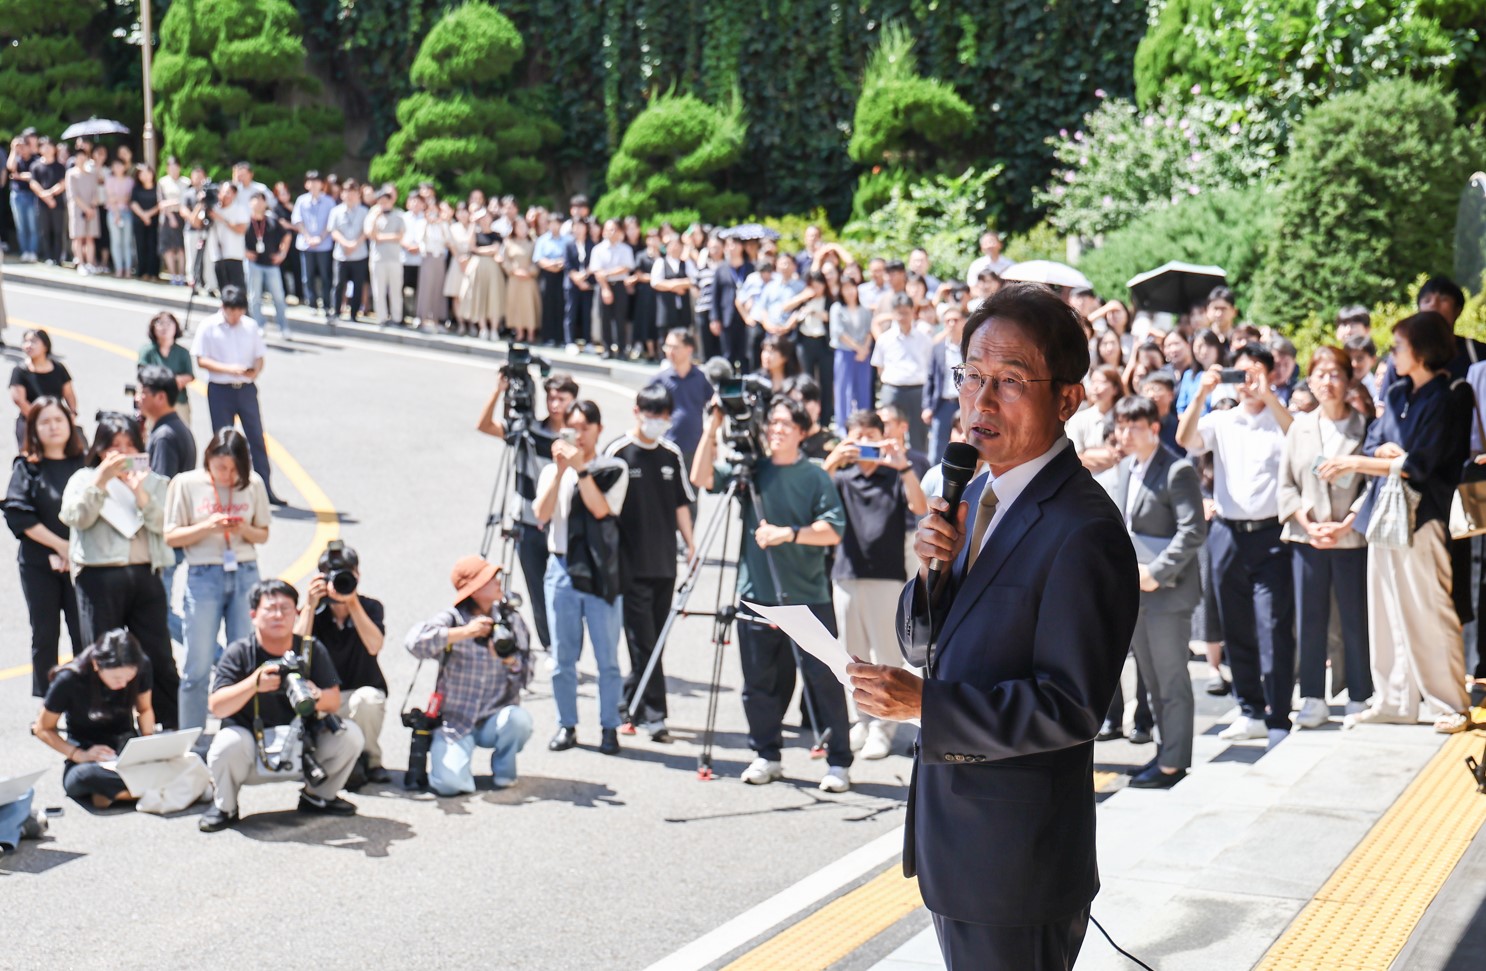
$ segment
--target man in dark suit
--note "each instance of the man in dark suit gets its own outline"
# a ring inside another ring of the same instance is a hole
[[[1165,448],[1160,439],[1161,418],[1155,402],[1139,395],[1121,399],[1115,406],[1116,442],[1122,455],[1116,499],[1131,535],[1139,567],[1141,602],[1131,646],[1138,669],[1149,693],[1161,740],[1158,756],[1132,774],[1131,786],[1138,788],[1169,788],[1179,782],[1191,765],[1194,707],[1188,664],[1191,615],[1201,595],[1197,555],[1207,534],[1199,478],[1193,466]]]
[[[1115,688],[1136,621],[1139,570],[1119,510],[1080,463],[1062,429],[1083,399],[1087,349],[1078,315],[1044,286],[1019,283],[1003,288],[972,313],[962,342],[965,364],[955,370],[964,431],[990,470],[971,485],[958,511],[936,497],[915,538],[921,570],[905,589],[897,616],[900,645],[910,663],[926,666],[926,680],[894,667],[850,665],[856,706],[871,717],[921,720],[905,826],[904,871],[917,876],[949,968],[985,971],[1071,968],[1081,946],[1098,883],[1092,777],[1094,737]]]

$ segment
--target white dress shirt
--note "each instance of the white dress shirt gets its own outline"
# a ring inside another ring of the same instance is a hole
[[[1214,453],[1214,498],[1218,515],[1228,520],[1258,520],[1278,517],[1278,486],[1285,434],[1267,407],[1256,415],[1240,403],[1238,407],[1211,412],[1200,419],[1198,427],[1201,437],[1200,448],[1190,451],[1195,454]]]
[[[219,310],[201,322],[194,338],[191,349],[192,356],[198,360],[203,356],[222,364],[251,367],[257,359],[267,357],[267,348],[258,323],[245,312],[236,325],[229,325]],[[203,369],[208,382],[225,384],[252,383],[252,379],[243,376],[220,373]]]
[[[905,335],[895,320],[877,339],[871,356],[871,365],[880,369],[882,384],[896,386],[921,386],[927,381],[932,351],[932,337],[926,328],[915,322]]]
[[[1072,444],[1066,436],[1060,436],[1048,450],[1036,458],[1007,470],[999,476],[991,475],[987,488],[993,489],[997,497],[997,503],[993,517],[985,532],[977,556],[984,552],[985,548],[998,525],[1003,521],[1008,511],[1035,477],[1064,449]],[[967,529],[973,528],[973,522],[967,522]],[[972,507],[970,513],[976,512]]]

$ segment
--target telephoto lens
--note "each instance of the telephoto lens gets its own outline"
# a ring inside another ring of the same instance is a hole
[[[313,715],[316,705],[316,700],[308,685],[300,674],[292,673],[285,676],[285,693],[290,705],[298,716],[302,718],[307,718]]]
[[[348,596],[356,590],[358,581],[354,572],[348,569],[331,569],[326,576],[326,581],[334,592],[343,597]]]

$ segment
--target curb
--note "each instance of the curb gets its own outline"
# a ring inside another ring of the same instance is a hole
[[[180,312],[186,310],[191,292],[188,288],[134,281],[118,281],[110,278],[82,277],[73,270],[6,261],[3,280],[6,286],[20,286],[124,300]],[[383,329],[375,325],[343,322],[335,325],[292,304],[286,314],[296,334],[357,340],[414,348],[459,353],[500,361],[507,360],[506,344],[466,337],[424,333],[404,328]],[[621,361],[609,361],[589,354],[570,354],[563,349],[533,345],[531,353],[552,363],[552,370],[616,378],[627,382],[644,381],[654,377],[658,365]],[[192,307],[192,317],[198,319],[216,308],[215,300],[199,291]],[[271,322],[264,324],[266,335],[271,328]]]

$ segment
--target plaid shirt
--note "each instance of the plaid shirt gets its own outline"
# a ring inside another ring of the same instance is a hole
[[[445,650],[449,650],[438,688],[444,695],[441,730],[449,741],[455,741],[472,733],[476,725],[506,706],[519,704],[521,690],[530,682],[532,674],[528,630],[519,616],[511,618],[518,649],[516,666],[511,668],[495,655],[489,640],[462,640],[449,645],[449,629],[469,623],[476,615],[458,607],[448,609],[410,631],[405,644],[409,652],[420,659],[438,660]]]

